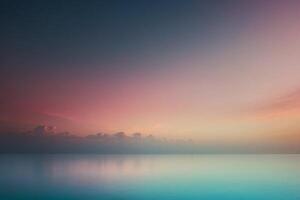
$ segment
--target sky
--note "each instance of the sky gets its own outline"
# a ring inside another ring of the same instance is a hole
[[[300,22],[300,4],[295,1],[219,1],[135,0],[123,1],[119,0],[87,1],[10,1],[6,0],[0,2],[0,54],[0,130],[24,129],[41,124],[57,126],[57,130],[68,130],[80,135],[101,131],[111,133],[119,131],[152,134],[162,138],[190,139],[206,142],[222,143],[227,142],[246,144],[250,142],[272,144],[284,143],[297,145],[300,141]]]

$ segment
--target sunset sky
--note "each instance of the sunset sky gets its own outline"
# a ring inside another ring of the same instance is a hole
[[[112,133],[118,131],[131,132],[140,132],[168,138],[190,139],[202,141],[246,143],[252,141],[263,143],[300,143],[300,3],[293,1],[186,1],[179,0],[149,1],[140,0],[120,1],[111,0],[103,1],[7,1],[0,2],[0,23],[1,27],[0,44],[0,126],[1,130],[14,129],[25,129],[39,124],[56,125],[58,130],[67,130],[83,135],[100,131]]]

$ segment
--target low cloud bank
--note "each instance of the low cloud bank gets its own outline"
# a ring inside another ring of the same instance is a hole
[[[151,135],[144,135],[140,133],[135,133],[128,135],[123,132],[118,132],[113,134],[101,133],[92,134],[84,137],[77,136],[67,132],[57,132],[54,126],[38,126],[31,131],[23,132],[0,133],[0,153],[73,153],[86,153],[109,154],[192,154],[201,153],[205,154],[214,153],[222,154],[239,153],[300,153],[300,148],[291,148],[283,146],[279,147],[253,146],[249,145],[249,146],[226,144],[222,145],[218,144],[211,144],[197,143],[190,140],[170,140],[157,138]]]

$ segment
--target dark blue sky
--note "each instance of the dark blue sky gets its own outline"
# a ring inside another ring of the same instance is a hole
[[[127,67],[134,66],[131,62],[137,62],[165,57],[167,59],[168,55],[201,45],[206,48],[218,42],[219,38],[228,35],[234,37],[232,29],[236,29],[237,23],[241,26],[248,21],[249,7],[254,6],[246,2],[237,4],[238,1],[145,1],[117,1],[113,0],[103,1],[1,1],[1,50],[5,67],[15,67],[28,73],[35,68],[43,66],[43,70],[54,67],[61,68],[61,64],[65,67],[87,66],[91,63],[115,63],[119,61],[129,63]],[[112,64],[111,68],[116,67],[118,71],[123,67]],[[245,18],[239,19],[235,18],[244,16]]]

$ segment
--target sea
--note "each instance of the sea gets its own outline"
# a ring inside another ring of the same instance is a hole
[[[295,154],[287,155],[274,154],[266,155],[141,155],[108,155],[86,154],[1,154],[0,158],[0,200],[34,200],[38,199],[45,200],[51,199],[56,200],[175,200],[293,200],[300,200],[300,155]]]

